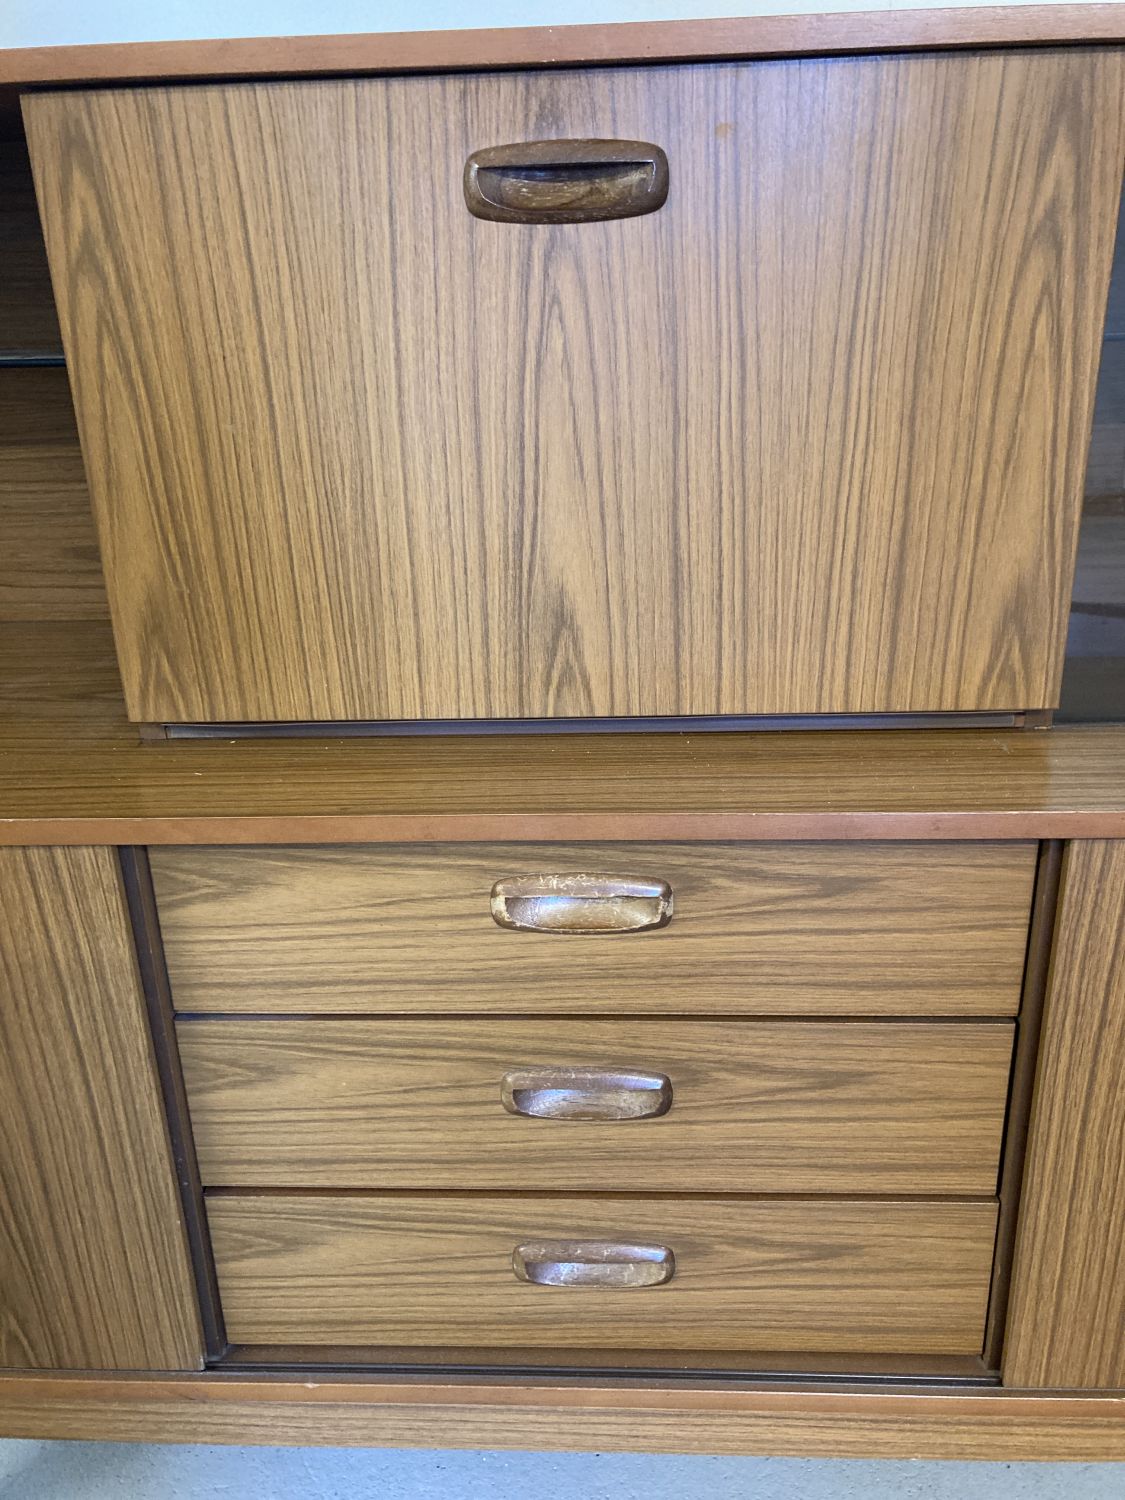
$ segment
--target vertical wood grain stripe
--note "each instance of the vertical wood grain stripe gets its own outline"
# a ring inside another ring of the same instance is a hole
[[[107,848],[0,850],[0,1367],[193,1370],[201,1368],[201,1334],[173,1172],[115,853]]]
[[[1125,1385],[1125,906],[1125,841],[1095,841],[1072,844],[1068,850],[1029,1142],[1003,1371],[1006,1384],[1029,1387],[1120,1387]]]
[[[130,717],[154,721],[498,718],[1018,710],[1056,703],[1125,139],[1121,51],[1073,50],[113,90],[31,96],[25,113],[100,534]],[[659,213],[611,224],[533,226],[481,223],[465,211],[460,174],[472,151],[512,140],[587,136],[651,140],[668,150],[673,186]]]

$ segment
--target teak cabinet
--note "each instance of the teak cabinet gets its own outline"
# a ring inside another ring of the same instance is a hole
[[[101,90],[34,95],[23,105],[104,560],[128,712],[139,721],[419,720],[1019,712],[1055,706],[1125,142],[1125,56],[1117,48],[1051,50]],[[655,213],[588,223],[494,223],[469,213],[461,178],[480,150],[538,140],[541,177],[612,171],[568,162],[566,141],[591,137],[655,144],[668,157],[668,199]]]
[[[1125,150],[1125,28],[1119,7],[1061,7],[523,32],[0,54],[0,824],[0,1435],[1095,1460],[1125,1457],[1125,727],[1017,728],[1056,705]],[[19,90],[30,162],[6,106],[5,81]],[[841,714],[865,727],[794,728]]]

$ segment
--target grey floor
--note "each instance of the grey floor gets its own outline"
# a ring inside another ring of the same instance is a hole
[[[0,1441],[0,1500],[250,1500],[477,1500],[514,1500],[522,1494],[541,1500],[760,1500],[1125,1500],[1125,1465],[868,1462],[662,1457],[590,1454],[548,1455],[476,1452],[197,1447]]]

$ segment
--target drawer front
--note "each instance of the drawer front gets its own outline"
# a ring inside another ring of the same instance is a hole
[[[509,1347],[533,1343],[562,1349],[597,1348],[973,1354],[981,1351],[996,1218],[995,1203],[804,1200],[618,1200],[485,1197],[220,1194],[209,1196],[208,1209],[227,1333],[233,1344]],[[670,1280],[644,1285],[668,1271],[668,1251],[675,1265]],[[518,1278],[512,1258],[521,1260],[533,1281]],[[571,1275],[579,1284],[548,1284]],[[624,1276],[640,1282],[622,1290]]]
[[[29,138],[102,545],[129,713],[140,720],[386,719],[978,710],[1009,711],[1055,704],[1123,152],[1122,55],[1116,48],[59,92],[25,100]],[[671,188],[659,211],[610,223],[485,223],[468,211],[461,178],[474,152],[549,137],[635,140],[667,151]],[[174,162],[193,164],[188,194]]]
[[[1010,1024],[599,1022],[297,1020],[181,1021],[178,1035],[203,1183],[212,1186],[871,1193],[994,1194],[996,1189],[1013,1029]]]
[[[1036,858],[1033,844],[729,844],[502,844],[318,848],[154,849],[152,866],[175,1006],[182,1012],[263,1013],[352,1012],[650,1014],[1013,1015],[1018,1006]],[[612,935],[511,930],[494,920],[489,901],[496,881],[583,873],[666,882],[673,910],[668,925]]]

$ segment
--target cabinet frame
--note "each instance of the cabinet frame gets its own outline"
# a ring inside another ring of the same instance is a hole
[[[9,846],[457,838],[854,837],[1069,839],[1072,857],[1093,839],[1125,840],[1125,761],[1120,730],[1009,737],[996,754],[941,733],[914,742],[909,764],[896,735],[879,747],[852,736],[828,787],[816,748],[791,740],[787,790],[778,794],[761,766],[744,778],[714,741],[717,770],[685,801],[691,769],[674,751],[660,753],[672,791],[658,802],[643,743],[629,749],[635,775],[619,799],[588,777],[579,756],[570,757],[567,790],[541,756],[517,807],[508,795],[492,807],[473,794],[506,754],[465,747],[462,760],[437,743],[426,750],[439,792],[389,743],[375,766],[350,747],[265,747],[261,758],[204,746],[180,746],[175,763],[147,759],[111,712],[98,730],[86,703],[73,714],[74,745],[62,718],[5,748],[0,843]],[[1125,1461],[1124,1393],[918,1387],[868,1381],[698,1380],[563,1378],[542,1370],[521,1376],[306,1373],[294,1379],[275,1369],[267,1378],[214,1371],[193,1375],[0,1374],[0,1433],[10,1437],[510,1448],[824,1456],[1079,1461]],[[69,47],[0,52],[0,114],[14,106],[17,90],[46,85],[280,76],[862,53],[1125,42],[1125,6],[1092,4],[450,33]],[[1045,1088],[1058,1090],[1057,1074],[1040,1087],[1036,1128],[1048,1149],[1067,1111],[1052,1117]],[[1123,1128],[1125,1100],[1102,1096],[1097,1125],[1110,1132]],[[1074,920],[1090,914],[1097,894],[1075,882],[1065,893]],[[1061,991],[1046,1030],[1065,1023],[1073,996]],[[92,652],[104,674],[108,658],[87,629],[78,653]],[[1086,1163],[1101,1143],[1094,1132],[1080,1142]]]

